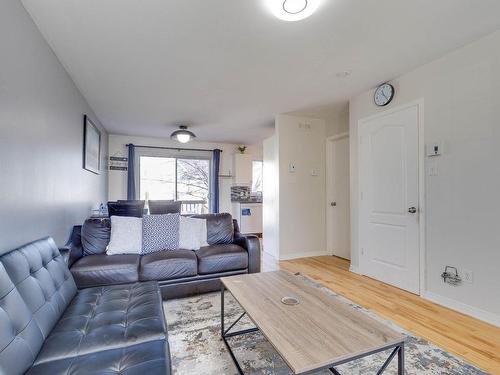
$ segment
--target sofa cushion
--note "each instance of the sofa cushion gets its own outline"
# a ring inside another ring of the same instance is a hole
[[[207,221],[207,241],[209,245],[220,244],[230,244],[233,242],[234,232],[234,227],[232,218],[231,214],[227,213],[222,213],[218,214],[211,214],[195,215],[191,217],[206,219]]]
[[[123,285],[118,285],[92,288],[80,290],[60,320],[46,340],[36,360],[35,364],[88,354],[106,350],[120,348],[146,342],[165,339],[165,330],[161,296],[156,282],[148,282]]]
[[[195,276],[197,275],[197,259],[195,253],[190,250],[175,250],[173,251],[162,251],[142,256],[140,264],[139,277],[140,281],[155,280],[165,280]]]
[[[180,213],[181,211],[182,201],[164,200],[148,200],[148,204],[149,212],[152,215],[166,214],[175,213]]]
[[[179,243],[179,214],[166,214],[164,215],[146,215],[143,219],[143,242],[142,253],[146,254],[164,250],[174,250],[178,249]]]
[[[50,237],[34,242],[7,253],[0,257],[0,374],[22,374],[31,366],[42,345],[43,341],[49,334],[73,298],[76,293],[76,286],[67,267],[54,242]]]
[[[110,219],[91,218],[86,220],[83,225],[81,231],[81,239],[84,255],[91,255],[102,254],[106,252],[106,249],[110,241],[111,227]]]
[[[208,274],[236,270],[246,269],[248,266],[248,253],[244,249],[237,245],[231,244],[225,244],[221,245],[213,245],[202,248],[195,253],[198,259],[198,274]]]
[[[71,272],[79,288],[118,284],[132,283],[138,281],[138,272],[140,256],[132,254],[116,255],[108,255],[102,254],[100,255],[93,255],[84,257],[78,260],[71,268]]]
[[[108,209],[108,213],[110,217],[114,216],[133,217],[142,218],[144,213],[145,200],[133,200],[129,201],[107,202]]]
[[[96,375],[105,374],[140,375],[170,375],[170,370],[167,346],[164,341],[154,341],[129,347],[98,352],[76,357],[46,362],[34,366],[25,374],[30,375],[42,375],[49,374],[53,375],[84,374]]]

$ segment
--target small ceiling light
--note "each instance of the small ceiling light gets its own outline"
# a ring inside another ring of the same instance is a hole
[[[308,17],[314,13],[317,9],[321,1],[322,0],[265,0],[267,5],[273,14],[278,18],[282,20],[289,21],[296,21],[304,19]]]
[[[187,130],[187,126],[179,126],[180,129],[175,131],[171,134],[171,139],[177,140],[178,142],[183,143],[187,143],[191,141],[192,139],[196,137],[195,134]]]

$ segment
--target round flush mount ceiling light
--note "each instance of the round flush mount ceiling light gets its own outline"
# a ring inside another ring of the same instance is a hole
[[[266,0],[267,5],[273,14],[278,18],[285,21],[298,21],[306,18],[313,14],[318,8],[320,4],[321,0]]]
[[[187,143],[197,136],[195,136],[195,134],[187,130],[187,126],[181,126],[180,125],[179,130],[174,131],[171,135],[171,139],[177,140],[178,142],[183,143]]]

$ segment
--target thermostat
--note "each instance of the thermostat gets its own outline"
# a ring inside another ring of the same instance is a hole
[[[431,143],[427,144],[426,151],[427,156],[430,157],[437,156],[441,155],[442,151],[442,146],[440,143],[434,142],[436,143]]]

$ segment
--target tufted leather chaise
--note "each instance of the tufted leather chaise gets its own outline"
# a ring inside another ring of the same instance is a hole
[[[46,238],[26,245],[0,256],[0,375],[35,374],[114,374],[139,375],[170,374],[170,361],[166,329],[159,287],[156,282],[148,282],[99,287],[77,290],[73,277],[53,240]]]

